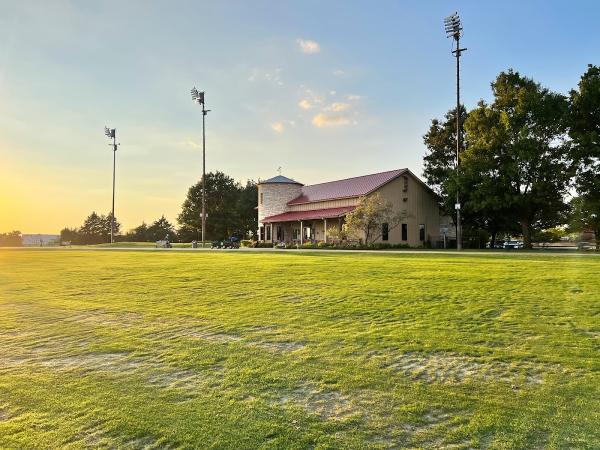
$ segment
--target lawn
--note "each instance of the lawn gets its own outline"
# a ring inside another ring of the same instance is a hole
[[[150,252],[103,250],[0,250],[0,448],[302,448],[598,448],[600,444],[600,257],[523,255],[493,256],[438,254],[392,254],[216,252]]]

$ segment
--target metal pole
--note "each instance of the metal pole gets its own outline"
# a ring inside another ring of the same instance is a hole
[[[203,136],[202,134],[203,144],[203,166],[202,189],[202,246],[204,249],[205,235],[205,224],[206,218],[205,197],[206,193],[205,192],[206,185],[205,184],[205,164],[206,160],[205,155],[205,119],[207,112],[205,108],[205,104],[203,102],[202,107],[202,114],[203,112],[202,121],[202,130]]]
[[[117,148],[116,141],[116,129],[113,135],[113,186],[112,199],[111,222],[111,230],[110,239],[111,245],[114,241],[114,235],[115,213],[115,186],[116,164],[116,152]]]
[[[461,52],[460,45],[460,36],[458,33],[456,36],[457,49],[456,56],[456,71],[457,93],[456,120],[457,138],[456,161],[456,167],[457,175],[458,177],[460,162],[460,147],[461,143],[460,122],[460,56]],[[462,250],[462,236],[460,200],[459,190],[457,186],[456,204],[457,208],[456,212],[457,214],[457,250]]]

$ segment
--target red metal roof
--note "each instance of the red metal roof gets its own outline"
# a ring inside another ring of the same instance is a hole
[[[263,223],[280,222],[290,221],[311,220],[327,218],[335,218],[343,216],[357,207],[355,206],[344,206],[346,207],[329,208],[317,210],[301,211],[291,211],[267,217],[261,220]]]
[[[291,205],[342,198],[355,197],[366,195],[404,173],[409,171],[406,169],[398,169],[390,171],[329,182],[306,186],[302,186],[302,194],[298,197],[287,203]]]

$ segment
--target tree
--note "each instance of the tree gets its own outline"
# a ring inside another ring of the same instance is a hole
[[[429,130],[423,137],[427,152],[424,158],[424,176],[428,184],[442,199],[442,205],[448,214],[453,214],[456,190],[456,180],[455,176],[456,170],[456,109],[451,109],[446,114],[443,121],[433,119]],[[461,126],[461,154],[466,149],[467,141]],[[466,109],[461,105],[461,124],[464,124],[467,114]]]
[[[570,230],[582,233],[590,231],[594,231],[596,242],[596,249],[600,251],[600,214],[598,213],[600,210],[600,200],[597,196],[591,195],[585,195],[573,199],[570,204],[571,208]]]
[[[392,202],[387,202],[381,197],[379,192],[368,196],[362,197],[358,205],[354,210],[347,214],[343,228],[343,235],[348,238],[363,239],[367,245],[373,243],[382,237],[383,224],[388,223],[388,232],[397,227],[406,216],[405,212],[394,213]]]
[[[99,215],[95,212],[92,212],[84,221],[82,226],[78,231],[80,244],[96,244],[106,242],[110,240],[111,220],[112,217],[110,213],[107,215]],[[119,235],[120,226],[119,222],[115,219],[114,230],[115,235]]]
[[[483,229],[488,231],[492,238],[492,247],[495,242],[497,233],[512,231],[516,227],[510,221],[505,211],[498,207],[496,202],[479,201],[475,198],[471,201],[472,196],[487,198],[488,194],[482,187],[482,181],[476,172],[465,173],[463,169],[457,172],[456,167],[456,109],[451,109],[446,114],[443,120],[433,119],[429,130],[423,137],[427,150],[424,160],[424,176],[429,186],[439,195],[441,209],[450,217],[455,218],[455,207],[457,191],[460,195],[463,236],[481,234],[478,230]],[[461,158],[468,146],[468,136],[461,126]],[[467,110],[461,105],[461,121],[463,125],[467,117]]]
[[[470,181],[476,180],[472,192],[476,194],[469,199],[474,210],[485,210],[491,205],[499,211],[515,219],[520,224],[525,247],[530,249],[532,231],[564,223],[567,207],[564,200],[567,193],[571,176],[569,155],[563,141],[568,105],[564,96],[550,91],[532,80],[510,70],[501,73],[491,85],[495,100],[489,105],[482,101],[476,109],[469,113],[465,126],[469,144],[463,155],[461,170]]]
[[[239,238],[245,238],[254,235],[254,234],[258,228],[258,218],[256,209],[257,205],[258,191],[257,184],[252,180],[248,180],[245,186],[240,189],[237,205],[238,227],[237,233]]]
[[[580,227],[587,227],[595,232],[597,246],[599,246],[600,238],[600,67],[589,65],[586,73],[582,76],[577,89],[570,92],[569,134],[571,140],[573,157],[576,174],[576,186],[579,196],[572,204],[574,213],[573,222]]]
[[[130,242],[148,242],[151,240],[148,236],[148,226],[144,221],[139,226],[135,227],[126,234],[125,239]]]
[[[60,239],[61,243],[64,242],[69,242],[72,244],[79,244],[81,243],[80,234],[77,228],[65,228],[60,231]]]
[[[22,247],[22,236],[20,231],[13,231],[6,233],[0,233],[0,247]]]
[[[232,178],[219,171],[206,174],[206,210],[207,214],[206,227],[206,240],[229,238],[238,228],[238,196],[241,186]],[[202,182],[200,181],[191,187],[182,206],[182,210],[177,219],[181,227],[182,234],[194,233],[199,237],[201,229],[202,195]]]
[[[173,240],[173,238],[176,234],[174,226],[163,216],[154,222],[148,227],[146,232],[147,240],[152,241],[156,241],[165,239],[168,235],[169,240]]]

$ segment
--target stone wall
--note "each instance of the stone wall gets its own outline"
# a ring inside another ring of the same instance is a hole
[[[282,183],[267,183],[258,185],[258,218],[259,224],[262,223],[262,218],[283,213],[290,210],[287,203],[300,195],[302,186],[298,184]],[[262,204],[261,201],[261,193],[262,195]]]

